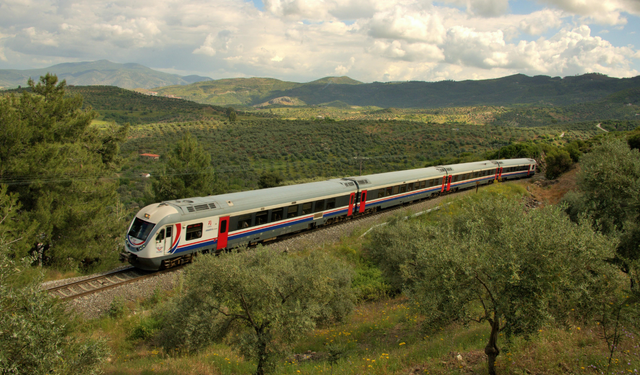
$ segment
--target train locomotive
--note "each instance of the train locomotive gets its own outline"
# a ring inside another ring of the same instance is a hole
[[[522,158],[517,159],[493,160],[391,172],[323,181],[211,196],[180,199],[151,204],[138,212],[130,225],[125,238],[125,250],[120,257],[121,261],[127,261],[135,267],[146,270],[159,270],[190,262],[197,253],[219,252],[237,247],[269,242],[287,234],[320,227],[388,208],[460,190],[504,180],[531,177],[536,173],[536,160]]]

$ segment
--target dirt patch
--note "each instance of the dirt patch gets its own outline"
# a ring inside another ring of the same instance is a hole
[[[564,196],[567,192],[577,189],[577,175],[580,169],[578,163],[575,166],[555,180],[548,180],[541,174],[537,174],[531,184],[527,185],[527,190],[531,193],[534,199],[542,203],[542,205],[549,204],[557,204]]]

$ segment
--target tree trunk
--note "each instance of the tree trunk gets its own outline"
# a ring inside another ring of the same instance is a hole
[[[485,353],[488,358],[488,373],[491,375],[496,375],[495,367],[495,363],[496,359],[500,352],[497,346],[497,341],[499,330],[499,320],[494,314],[494,319],[489,321],[491,325],[491,332],[488,343],[485,348]]]
[[[264,336],[264,333],[262,328],[256,329],[258,338],[257,348],[258,358],[258,363],[255,375],[265,375],[265,368],[267,364],[268,357],[267,350],[267,342]]]

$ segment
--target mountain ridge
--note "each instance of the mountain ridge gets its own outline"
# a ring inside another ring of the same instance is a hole
[[[147,89],[164,86],[177,85],[186,85],[201,81],[210,80],[212,78],[192,75],[184,77],[174,74],[161,72],[136,63],[116,63],[106,60],[98,60],[86,62],[63,63],[40,69],[18,70],[0,70],[0,88],[8,89],[26,85],[29,78],[36,80],[40,77],[48,73],[56,74],[60,80],[65,79],[68,85],[86,86],[91,85],[107,85],[130,89],[139,87]]]

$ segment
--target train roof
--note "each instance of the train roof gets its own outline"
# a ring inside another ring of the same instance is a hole
[[[189,214],[207,211],[207,215],[218,215],[230,211],[235,212],[247,210],[255,210],[261,207],[295,204],[294,202],[321,199],[325,197],[348,194],[357,190],[354,182],[346,179],[332,179],[325,181],[284,186],[202,197],[198,197],[162,202],[176,207],[184,214]]]
[[[188,198],[163,202],[159,205],[171,205],[184,215],[196,217],[215,215],[223,215],[229,212],[241,212],[247,210],[254,210],[265,207],[283,206],[311,200],[318,200],[327,197],[344,195],[357,191],[356,182],[361,190],[430,179],[442,177],[443,175],[482,170],[502,166],[510,166],[535,163],[534,159],[507,159],[494,161],[484,161],[431,167],[336,179],[318,182],[284,186],[211,196]]]
[[[369,186],[390,185],[426,180],[441,177],[447,174],[453,174],[465,172],[470,172],[496,168],[500,166],[510,166],[535,163],[535,160],[522,158],[520,159],[509,159],[486,161],[482,161],[458,164],[437,166],[424,168],[382,173],[356,177],[351,177],[354,179],[362,179],[372,182],[368,185],[364,185],[360,184],[361,189],[365,189]]]

